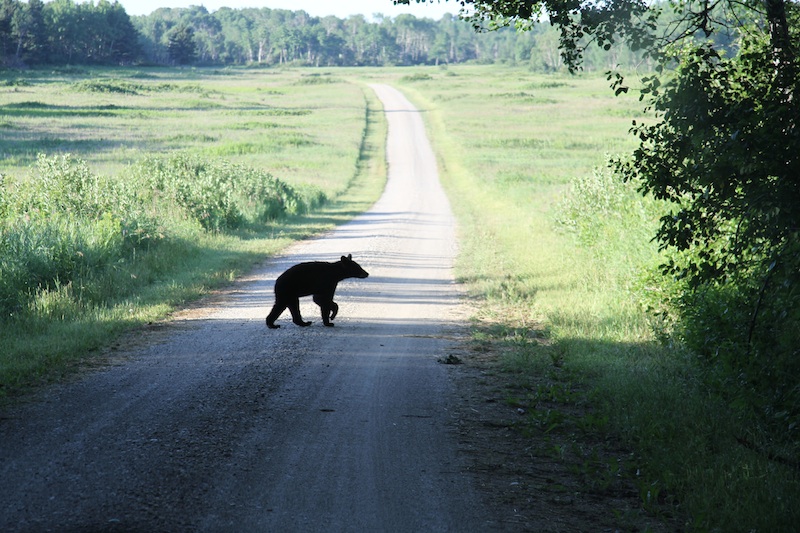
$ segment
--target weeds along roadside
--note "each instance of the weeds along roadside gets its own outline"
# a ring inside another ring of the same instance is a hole
[[[660,259],[650,241],[659,210],[605,170],[606,153],[627,153],[634,146],[627,130],[639,107],[613,96],[601,77],[542,77],[511,68],[503,73],[454,68],[422,70],[399,81],[424,113],[440,158],[443,179],[461,225],[458,274],[478,306],[472,343],[477,351],[494,353],[505,384],[510,419],[530,438],[536,455],[574,464],[585,480],[584,490],[605,490],[604,478],[624,476],[639,498],[642,511],[690,531],[790,531],[798,522],[798,472],[739,442],[743,434],[763,444],[770,439],[705,386],[701,372],[681,347],[660,342],[657,322],[648,310],[669,287],[656,274]],[[605,455],[603,445],[611,440],[630,452],[620,455],[613,445]],[[527,413],[520,422],[517,410]]]
[[[0,200],[0,226],[3,236],[0,258],[0,302],[2,326],[0,330],[0,399],[15,396],[33,386],[59,379],[108,346],[119,333],[165,318],[172,310],[221,286],[296,240],[326,230],[365,210],[378,197],[385,179],[384,147],[385,125],[378,101],[368,89],[350,83],[353,93],[363,95],[357,102],[349,98],[351,118],[345,126],[355,128],[357,142],[331,156],[331,168],[349,168],[349,178],[315,184],[289,183],[268,172],[193,150],[146,156],[112,176],[99,175],[80,157],[68,155],[40,155],[30,176],[4,178]],[[314,132],[314,121],[305,120],[304,128]],[[284,165],[291,156],[280,154]]]

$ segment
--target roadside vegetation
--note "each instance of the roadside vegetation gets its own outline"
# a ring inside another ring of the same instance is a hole
[[[295,71],[222,73],[214,72],[81,70],[67,73],[33,72],[26,83],[7,86],[0,111],[1,149],[4,156],[0,177],[0,398],[64,375],[123,332],[167,316],[173,309],[222,285],[295,240],[323,230],[366,209],[378,197],[385,175],[382,150],[385,127],[376,97],[362,86],[337,79],[321,90],[319,84],[305,82],[309,74]]]
[[[478,308],[473,335],[475,350],[497,352],[506,379],[509,414],[521,409],[526,413],[517,429],[535,436],[532,454],[567,461],[586,478],[586,490],[601,490],[619,476],[627,477],[638,491],[642,509],[683,529],[695,531],[789,531],[800,521],[797,454],[790,438],[750,408],[714,373],[671,332],[668,302],[676,287],[658,266],[666,261],[652,241],[665,208],[655,200],[642,198],[635,181],[625,183],[609,169],[609,158],[632,152],[636,139],[628,133],[632,120],[647,124],[634,86],[628,95],[614,96],[605,79],[595,76],[540,76],[526,71],[454,67],[422,70],[397,82],[426,113],[441,163],[445,185],[461,223],[458,277],[467,284]],[[603,454],[604,442],[621,442],[631,455],[615,450]]]

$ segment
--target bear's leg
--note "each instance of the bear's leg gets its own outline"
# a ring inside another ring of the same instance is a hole
[[[276,329],[280,327],[280,325],[276,325],[275,322],[282,312],[286,309],[287,305],[279,300],[277,300],[270,312],[266,318],[266,325],[272,329]]]
[[[335,325],[330,322],[335,316],[338,310],[338,306],[331,300],[329,300],[327,296],[321,295],[313,295],[313,301],[320,306],[323,325],[331,327]]]
[[[300,311],[299,302],[299,298],[293,298],[287,305],[292,315],[293,321],[296,325],[305,327],[310,325],[313,323],[309,321],[303,321]]]

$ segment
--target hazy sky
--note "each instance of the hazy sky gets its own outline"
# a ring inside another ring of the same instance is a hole
[[[411,6],[395,6],[392,0],[119,0],[129,15],[146,15],[161,7],[176,8],[202,4],[210,13],[222,7],[237,8],[254,7],[258,8],[263,7],[278,9],[303,10],[313,16],[334,15],[342,19],[354,14],[361,14],[368,18],[376,12],[392,17],[408,12],[419,18],[427,17],[438,20],[445,13],[458,14],[459,4],[452,0],[448,2],[442,0],[437,4],[417,4],[412,0]]]

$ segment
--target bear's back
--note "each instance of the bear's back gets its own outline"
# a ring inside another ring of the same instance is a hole
[[[292,266],[277,278],[275,285],[275,293],[282,296],[304,296],[326,292],[334,289],[340,280],[337,263],[315,261],[302,263]]]

